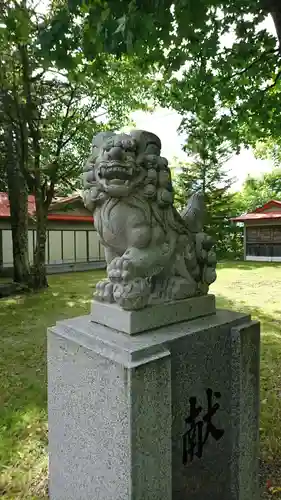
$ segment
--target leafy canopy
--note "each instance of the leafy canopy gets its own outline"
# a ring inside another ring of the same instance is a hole
[[[279,0],[180,0],[176,2],[169,0],[87,0],[57,0],[54,4],[54,14],[48,27],[42,30],[42,45],[63,65],[76,63],[69,56],[71,50],[81,51],[87,59],[100,58],[103,53],[122,54],[134,54],[142,71],[157,66],[160,76],[155,86],[155,94],[161,104],[175,109],[183,115],[183,125],[192,130],[196,124],[197,117],[203,108],[216,125],[214,132],[224,140],[228,140],[238,149],[241,143],[254,145],[256,141],[280,136],[281,124],[281,55],[280,51],[281,31],[281,4]],[[274,21],[276,33],[267,31],[264,24],[270,14]],[[82,40],[78,39],[82,31]]]
[[[37,181],[46,191],[50,187],[53,195],[55,185],[72,187],[78,184],[69,182],[78,178],[81,171],[81,165],[88,153],[93,134],[105,129],[118,129],[128,122],[130,111],[138,108],[145,109],[150,86],[149,76],[140,74],[136,67],[133,57],[124,56],[118,59],[115,55],[105,54],[90,61],[85,58],[79,48],[82,42],[81,31],[74,30],[73,38],[67,38],[69,57],[65,58],[66,64],[69,59],[76,62],[59,69],[59,61],[52,58],[52,51],[46,52],[41,42],[44,41],[43,27],[46,35],[54,12],[52,7],[43,14],[37,14],[35,1],[15,0],[2,7],[0,37],[1,51],[0,55],[1,67],[0,82],[2,122],[3,134],[6,127],[12,125],[18,152],[24,152],[20,165],[24,171],[32,192]],[[56,41],[60,44],[57,32]]]
[[[271,172],[263,174],[261,177],[254,177],[248,176],[240,193],[236,194],[235,200],[238,213],[250,212],[263,205],[273,199],[281,201],[281,168],[275,168]]]
[[[47,211],[54,195],[67,191],[71,192],[77,185],[77,179],[81,171],[81,164],[88,154],[93,134],[109,128],[118,129],[127,123],[130,110],[136,108],[144,108],[149,88],[149,79],[136,71],[134,58],[125,55],[118,59],[115,55],[103,54],[89,60],[84,57],[80,48],[82,44],[82,32],[74,24],[71,34],[67,32],[67,17],[60,17],[62,29],[66,28],[66,33],[53,32],[58,48],[54,59],[52,49],[46,51],[43,43],[53,19],[55,5],[42,14],[38,14],[35,0],[12,0],[1,5],[0,16],[0,112],[2,120],[0,127],[0,135],[5,138],[4,151],[0,150],[0,159],[4,159],[6,165],[16,164],[20,173],[14,180],[27,184],[30,192],[34,193],[36,204],[36,246],[34,254],[33,282],[36,288],[47,286],[45,263]],[[8,182],[9,194],[13,192],[15,200],[16,182]],[[68,47],[65,55],[64,39],[67,39]],[[20,219],[20,206],[16,211]],[[25,239],[27,245],[27,233]]]
[[[280,168],[281,164],[281,138],[273,139],[270,137],[260,142],[257,142],[255,149],[255,156],[260,159],[265,160],[271,160],[275,168]]]
[[[220,258],[240,256],[242,247],[240,229],[232,224],[230,219],[235,210],[234,200],[235,198],[234,194],[231,190],[234,180],[226,169],[225,165],[231,154],[231,149],[230,145],[227,141],[221,142],[216,136],[212,137],[212,127],[209,128],[209,124],[203,122],[203,115],[201,115],[201,121],[197,122],[197,126],[194,133],[188,135],[184,149],[188,157],[188,162],[178,162],[171,171],[181,169],[181,173],[175,177],[176,204],[180,210],[184,207],[188,196],[195,192],[201,191],[204,195],[207,211],[205,221],[205,229],[213,238],[216,243],[216,250],[217,254]]]

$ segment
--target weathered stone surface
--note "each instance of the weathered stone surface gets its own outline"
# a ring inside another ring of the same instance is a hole
[[[166,325],[194,319],[216,313],[215,295],[206,295],[169,303],[169,305],[163,304],[152,305],[140,310],[127,311],[122,309],[116,304],[110,304],[105,302],[93,301],[91,316],[92,321],[131,335],[146,331]]]
[[[157,136],[149,132],[136,130],[128,134],[101,133],[94,137],[92,145],[92,153],[84,168],[84,204],[94,215],[95,227],[105,248],[105,253],[107,264],[107,278],[97,284],[95,299],[106,302],[115,302],[124,309],[133,310],[141,309],[152,304],[169,302],[206,294],[210,285],[216,278],[216,259],[213,249],[213,242],[203,231],[205,208],[203,196],[198,193],[191,197],[187,206],[181,215],[175,210],[172,182],[167,160],[160,156],[161,142]]]
[[[257,330],[258,327],[256,323],[247,323],[232,329],[231,361],[232,365],[232,390],[235,395],[231,411],[233,422],[233,455],[235,458],[232,463],[233,490],[232,492],[234,499],[240,493],[239,499],[246,500],[253,498],[259,498],[259,489],[258,478],[259,466],[258,462],[259,450],[259,400],[257,396],[260,392],[259,381],[260,383],[259,372],[260,346],[258,341]]]
[[[92,322],[90,316],[59,322],[48,334],[50,477],[50,500],[203,500],[257,500],[258,417],[259,341],[259,325],[246,316],[228,311],[218,311],[214,315],[157,329],[134,337]],[[209,430],[200,458],[200,427],[204,438]],[[185,438],[193,436],[195,440],[192,461],[191,442],[184,443]],[[191,419],[193,405],[196,411]]]
[[[97,354],[94,350],[81,347],[79,343],[60,338],[54,333],[49,333],[49,431],[50,453],[50,500],[130,500],[172,500],[171,441],[171,397],[169,352],[161,348],[143,358],[133,367],[110,358],[110,351],[104,346],[100,345],[104,355]]]

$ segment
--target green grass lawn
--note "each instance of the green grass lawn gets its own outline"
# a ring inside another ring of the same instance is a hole
[[[0,362],[1,385],[0,400],[0,497],[6,500],[35,499],[47,499],[47,453],[46,372],[46,328],[61,319],[84,314],[89,311],[91,298],[95,282],[104,274],[100,271],[95,272],[77,273],[49,277],[50,288],[40,293],[0,300],[0,332],[1,339]],[[262,322],[261,399],[261,451],[263,466],[263,481],[270,480],[277,486],[281,485],[281,385],[281,265],[241,263],[232,264],[226,263],[219,266],[218,279],[211,289],[217,296],[219,307],[235,309],[251,313]],[[277,492],[274,498],[280,498]]]
[[[262,336],[261,355],[261,420],[260,424],[262,481],[264,485],[268,479],[276,488],[271,490],[274,498],[281,498],[281,358],[281,264],[239,262],[237,263],[225,263],[220,265],[218,271],[218,278],[211,290],[217,296],[217,303],[219,307],[238,310],[252,314],[252,317],[261,321]],[[265,492],[263,498],[272,497]]]

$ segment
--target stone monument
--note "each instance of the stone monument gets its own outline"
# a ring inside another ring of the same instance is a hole
[[[198,192],[192,196],[182,214],[175,209],[170,171],[166,159],[160,156],[161,146],[159,138],[152,133],[136,130],[128,134],[101,133],[93,138],[91,154],[84,168],[84,203],[94,213],[94,224],[104,245],[107,264],[107,277],[97,284],[90,315],[60,322],[48,332],[48,361],[50,488],[50,500],[257,500],[259,496],[258,478],[259,382],[259,324],[243,314],[216,309],[214,296],[208,293],[210,284],[216,279],[216,259],[211,238],[203,232],[205,206],[203,198]]]

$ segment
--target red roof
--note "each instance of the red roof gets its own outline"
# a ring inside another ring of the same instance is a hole
[[[87,216],[87,215],[72,214],[66,213],[55,213],[53,212],[48,215],[48,220],[69,221],[83,221],[92,222],[93,218],[92,215]],[[4,192],[0,192],[0,218],[10,218],[10,206],[9,201],[8,194]],[[35,199],[34,195],[28,195],[28,213],[30,217],[34,216],[36,207],[35,206]],[[65,198],[60,198],[59,200],[55,200],[51,205],[62,204],[68,202],[75,201],[78,197],[77,195]]]
[[[275,200],[271,200],[265,204],[261,207],[258,207],[254,212],[245,214],[238,217],[232,219],[232,221],[237,222],[242,222],[252,220],[272,220],[281,219],[281,201]],[[271,210],[272,211],[266,211]]]
[[[90,216],[85,215],[81,215],[75,214],[77,215],[67,214],[61,214],[63,213],[57,214],[52,213],[48,215],[48,220],[52,220],[71,221],[86,221],[93,222],[93,216],[89,215]]]
[[[4,192],[0,192],[0,218],[5,218],[10,217],[10,206],[9,201],[8,194]],[[35,199],[34,195],[29,195],[28,198],[28,212],[30,216],[34,214],[35,210]]]
[[[263,220],[267,219],[268,220],[277,219],[281,219],[281,211],[279,212],[259,213],[251,213],[240,216],[232,219],[232,221],[237,222],[241,222],[251,220]]]
[[[276,208],[280,210],[281,210],[281,201],[275,200],[271,200],[265,204],[261,207],[259,207],[253,212],[256,213],[260,213],[264,211],[265,210],[272,208]]]

